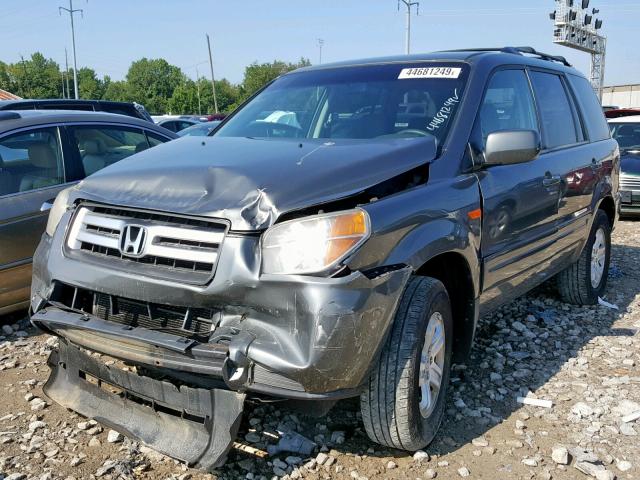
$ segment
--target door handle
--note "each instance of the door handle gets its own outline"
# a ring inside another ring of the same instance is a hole
[[[46,201],[41,205],[40,210],[41,212],[48,211],[53,207],[53,202],[54,204],[55,199],[50,199]]]
[[[548,187],[554,186],[555,185],[560,184],[562,178],[558,175],[546,175],[543,179],[543,186]]]

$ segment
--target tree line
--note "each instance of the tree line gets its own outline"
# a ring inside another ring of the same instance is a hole
[[[80,98],[135,102],[142,103],[151,113],[194,114],[214,113],[213,91],[210,80],[202,76],[195,81],[185,75],[179,67],[172,65],[162,58],[154,59],[143,58],[131,63],[124,80],[112,80],[107,74],[100,79],[93,68],[86,67],[78,68],[78,89]],[[67,97],[74,98],[73,70],[64,71],[54,60],[45,58],[43,54],[36,52],[31,57],[12,64],[0,61],[0,88],[24,98],[40,99],[47,98],[63,98],[63,90]],[[215,80],[216,96],[219,112],[229,113],[261,87],[283,73],[311,64],[308,59],[302,58],[297,62],[293,63],[276,60],[270,63],[252,63],[245,68],[243,81],[237,85],[225,79]],[[67,82],[70,90],[67,94]]]

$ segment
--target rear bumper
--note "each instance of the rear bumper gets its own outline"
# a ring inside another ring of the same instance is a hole
[[[185,386],[178,388],[172,384],[108,367],[62,339],[58,350],[52,352],[48,362],[53,372],[44,387],[45,394],[54,401],[143,443],[167,455],[181,460],[194,467],[210,470],[223,464],[236,436],[241,419],[245,395],[227,390],[190,388]]]

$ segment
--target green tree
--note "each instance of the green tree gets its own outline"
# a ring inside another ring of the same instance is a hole
[[[60,98],[62,93],[62,79],[58,64],[51,59],[46,59],[41,53],[37,52],[32,54],[30,59],[26,59],[17,63],[8,65],[5,64],[4,73],[0,74],[0,85],[5,85],[0,88],[8,90],[15,94],[24,98]]]
[[[196,83],[190,79],[186,79],[174,89],[173,94],[168,103],[168,109],[167,113],[178,114],[198,114],[198,95]]]
[[[276,60],[270,63],[259,64],[256,62],[246,67],[242,87],[241,100],[245,100],[262,87],[279,76],[292,70],[311,65],[308,59],[302,58],[296,63],[288,63]]]
[[[105,84],[105,80],[100,80],[93,69],[86,67],[78,69],[78,89],[80,98],[85,99],[102,99],[105,93],[107,87]]]
[[[129,91],[128,84],[126,81],[109,81],[108,85],[106,85],[105,91],[102,98],[106,100],[117,101],[121,101],[125,102],[132,101],[132,97]]]
[[[129,93],[133,99],[138,102],[144,104],[149,111],[155,113],[163,113],[167,111],[169,99],[173,96],[174,91],[180,84],[184,82],[184,76],[179,68],[170,64],[165,59],[150,59],[144,58],[131,64],[126,77]]]

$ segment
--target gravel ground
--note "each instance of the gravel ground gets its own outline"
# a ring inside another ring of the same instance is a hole
[[[286,452],[264,460],[234,449],[226,465],[213,475],[197,472],[47,401],[41,388],[48,375],[45,359],[55,340],[33,330],[22,316],[0,318],[0,395],[0,479],[169,478],[239,478],[256,479],[287,475],[291,478],[398,479],[460,478],[491,479],[640,479],[640,419],[624,422],[623,417],[640,410],[640,222],[620,222],[615,230],[611,273],[606,301],[618,305],[618,311],[605,306],[579,308],[561,303],[551,289],[542,287],[481,321],[476,344],[467,365],[455,365],[446,418],[434,443],[425,451],[414,454],[382,448],[368,441],[360,421],[357,401],[341,401],[323,418],[311,418],[282,405],[249,405],[240,434],[243,443],[264,449],[271,442],[270,432],[291,429],[315,441],[319,448],[309,457]],[[551,408],[523,405],[515,399],[524,395],[553,402]]]

